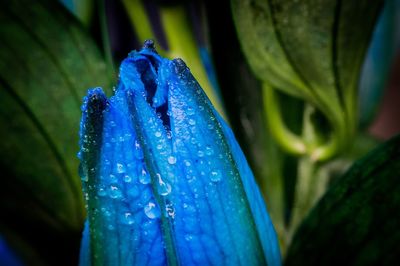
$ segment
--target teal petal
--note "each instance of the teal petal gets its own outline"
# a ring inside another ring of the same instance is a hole
[[[87,266],[91,265],[90,243],[90,240],[89,225],[87,220],[84,225],[84,229],[82,235],[81,245],[80,254],[80,258],[79,265],[82,266]]]
[[[0,237],[0,265],[9,266],[20,266],[24,265],[17,256],[14,252],[10,247],[6,241],[1,235]]]
[[[400,21],[400,0],[386,0],[376,24],[366,56],[363,65],[359,83],[359,123],[364,128],[368,127],[373,121],[380,104],[385,89],[387,85],[390,74],[390,70],[396,57],[395,55],[399,48],[400,40],[400,31],[397,26]]]
[[[280,265],[280,256],[275,232],[250,169],[231,131],[220,117],[183,61],[179,59],[171,60],[162,58],[155,52],[151,42],[146,42],[141,52],[134,52],[122,62],[120,69],[120,80],[115,95],[108,100],[99,89],[90,90],[84,106],[81,130],[82,147],[80,156],[84,191],[87,198],[92,258],[94,264],[135,265]],[[94,141],[95,145],[85,145]]]
[[[231,147],[233,156],[238,168],[242,181],[250,206],[261,241],[262,247],[267,260],[268,265],[281,265],[281,260],[279,246],[277,236],[268,212],[264,211],[266,210],[265,202],[259,188],[255,182],[255,178],[248,164],[244,154],[239,145],[232,131],[223,119],[216,112],[216,116],[220,122],[229,146]]]

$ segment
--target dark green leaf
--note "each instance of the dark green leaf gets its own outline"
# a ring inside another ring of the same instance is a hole
[[[81,99],[88,87],[99,86],[109,87],[110,75],[100,54],[73,17],[57,1],[43,0],[38,1],[18,0],[7,0],[0,3],[0,124],[0,135],[2,139],[0,151],[3,182],[0,191],[0,199],[1,223],[20,233],[31,230],[47,228],[59,232],[80,231],[84,216],[84,210],[80,182],[77,171],[78,163],[76,156],[78,149],[78,135]],[[30,238],[36,234],[31,232]],[[20,228],[25,224],[26,228]]]
[[[397,265],[400,258],[400,233],[398,229],[400,225],[400,206],[400,136],[397,136],[374,150],[362,159],[356,162],[347,173],[334,184],[306,219],[300,227],[294,238],[286,259],[286,265]]]
[[[360,74],[360,70],[376,19],[384,0],[371,1],[311,0],[304,1],[274,0],[232,0],[232,9],[241,45],[250,65],[255,73],[260,79],[276,88],[301,98],[315,105],[328,119],[334,134],[335,146],[343,149],[351,139],[354,134],[356,125],[357,99],[357,84]]]

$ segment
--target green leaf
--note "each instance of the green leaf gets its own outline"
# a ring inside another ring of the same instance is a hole
[[[400,136],[397,136],[374,150],[354,164],[349,171],[334,184],[301,225],[294,238],[286,259],[286,265],[396,265],[400,258],[400,233],[398,229],[400,225],[400,220],[398,214],[400,210]]]
[[[244,52],[252,69],[260,79],[275,88],[298,97],[315,105],[327,118],[331,125],[335,151],[329,151],[331,156],[339,149],[343,149],[351,139],[355,132],[357,112],[357,85],[360,74],[360,70],[376,19],[384,0],[357,2],[353,1],[321,0],[294,1],[284,0],[232,0],[232,11],[240,41]],[[321,151],[316,151],[312,156],[317,157]]]
[[[57,1],[43,0],[33,2],[26,0],[7,0],[0,3],[0,124],[0,134],[2,141],[0,145],[0,164],[2,168],[2,182],[0,190],[0,210],[2,214],[1,224],[21,233],[21,223],[32,229],[42,227],[59,232],[80,231],[83,222],[84,210],[76,154],[78,150],[78,136],[81,100],[88,87],[97,86],[110,87],[110,75],[98,50],[74,18]]]

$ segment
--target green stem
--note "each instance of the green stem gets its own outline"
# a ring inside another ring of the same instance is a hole
[[[277,98],[273,88],[268,84],[264,82],[263,85],[263,96],[265,105],[264,109],[271,133],[278,143],[288,152],[297,155],[303,155],[308,154],[313,161],[324,161],[334,156],[338,151],[342,149],[346,142],[346,137],[348,133],[345,125],[346,119],[343,117],[336,116],[332,113],[328,115],[324,113],[330,122],[332,129],[332,133],[327,143],[320,144],[317,139],[307,140],[292,133],[286,126],[282,117],[278,99]]]
[[[294,202],[291,219],[288,231],[288,241],[290,242],[296,229],[309,212],[326,189],[329,177],[322,169],[322,164],[317,161],[311,156],[305,156],[299,159],[297,182],[296,182]],[[311,149],[313,149],[315,145],[317,147],[314,151],[320,148],[319,144],[320,140],[320,137],[313,124],[311,118],[316,110],[312,105],[306,105],[304,113],[303,124],[303,136],[306,142]]]
[[[274,90],[270,85],[264,82],[263,85],[263,90],[264,110],[267,120],[269,128],[271,133],[279,144],[287,151],[294,154],[298,155],[302,155],[306,153],[306,146],[301,138],[291,132],[285,125],[282,119],[281,113],[278,100],[276,97]]]

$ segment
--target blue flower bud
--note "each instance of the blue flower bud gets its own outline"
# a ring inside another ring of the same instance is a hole
[[[108,99],[99,88],[90,90],[84,101],[80,137],[81,178],[87,206],[88,220],[82,242],[81,265],[280,265],[280,255],[276,235],[262,198],[246,160],[232,132],[211,104],[204,92],[181,59],[169,60],[158,56],[151,42],[146,42],[142,50],[133,52],[121,64],[119,82],[114,96]]]

